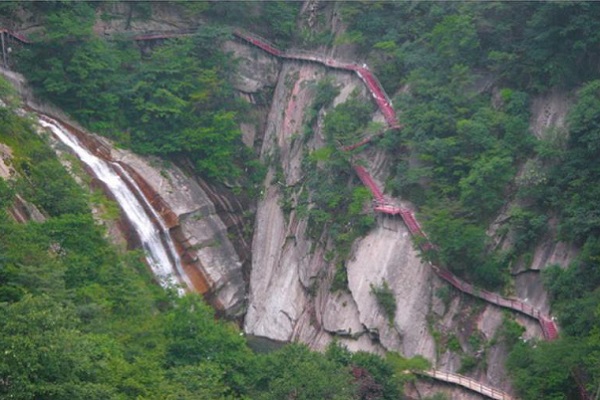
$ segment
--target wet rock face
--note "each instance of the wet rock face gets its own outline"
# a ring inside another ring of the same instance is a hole
[[[87,133],[68,123],[65,117],[61,116],[61,124],[75,134],[82,143],[98,156],[119,164],[131,175],[144,196],[162,218],[172,237],[182,260],[183,267],[193,285],[195,290],[205,295],[211,304],[218,310],[231,317],[239,317],[245,309],[246,287],[242,272],[242,263],[228,233],[227,227],[217,213],[215,206],[219,197],[219,193],[213,193],[211,198],[193,177],[186,176],[180,169],[159,159],[141,157],[127,151],[115,149],[110,142],[103,138]],[[129,245],[136,243],[136,238],[126,220],[121,220],[118,226],[121,235],[126,238]],[[241,206],[222,200],[221,209],[229,207],[233,216]],[[51,109],[30,103],[30,107],[37,110],[41,108],[46,114],[57,115]],[[230,216],[229,221],[235,218]]]
[[[207,194],[193,178],[188,177],[178,168],[158,160],[149,160],[122,150],[112,150],[113,159],[128,166],[134,173],[146,196],[160,213],[165,216],[165,220],[182,256],[184,268],[194,285],[197,291],[207,295],[209,299],[217,308],[231,316],[238,316],[245,309],[246,285],[243,278],[241,261],[229,237],[226,226],[217,214],[215,207]]]
[[[409,234],[399,219],[378,216],[376,228],[355,242],[347,263],[348,291],[330,292],[335,266],[323,257],[331,247],[325,236],[316,241],[307,237],[307,220],[282,209],[284,188],[302,186],[304,174],[301,166],[304,153],[323,146],[322,115],[314,128],[316,134],[304,143],[298,139],[315,96],[314,84],[326,76],[342,89],[334,104],[343,103],[355,89],[366,102],[372,101],[361,81],[352,74],[334,71],[312,64],[281,61],[243,43],[230,41],[223,48],[239,59],[237,75],[233,83],[240,96],[250,102],[258,123],[242,123],[244,142],[249,146],[260,147],[261,158],[270,164],[262,196],[257,205],[252,242],[233,245],[229,228],[240,225],[239,210],[249,208],[235,205],[235,199],[224,196],[199,180],[189,178],[177,168],[163,165],[161,161],[142,158],[127,152],[111,150],[111,157],[129,166],[139,179],[146,195],[161,210],[182,255],[186,269],[200,292],[206,293],[216,306],[233,316],[245,315],[245,331],[250,334],[283,341],[298,340],[320,350],[335,338],[352,350],[382,351],[386,349],[399,351],[407,356],[423,355],[440,368],[456,372],[461,366],[461,353],[445,349],[434,340],[433,329],[442,335],[455,335],[466,350],[469,335],[476,334],[490,342],[502,324],[502,311],[492,306],[474,307],[466,298],[451,290],[445,305],[437,291],[447,288],[418,257]],[[515,296],[545,311],[550,307],[538,271],[553,261],[566,265],[578,251],[557,241],[551,233],[535,250],[532,264],[515,269]],[[563,129],[570,100],[566,93],[551,93],[532,100],[531,131],[542,140],[549,127]],[[510,390],[510,382],[503,366],[506,350],[500,344],[491,346],[485,355],[487,368],[472,372],[485,382]],[[392,289],[398,307],[391,324],[371,292],[371,286],[384,282]],[[371,173],[381,184],[388,174],[389,162],[383,152],[368,150],[364,157]],[[183,29],[192,25],[173,14],[155,26],[156,30]],[[516,320],[527,328],[526,337],[541,337],[539,326],[528,318],[518,316]],[[124,19],[99,25],[97,31],[108,33],[124,29]],[[252,253],[248,292],[242,265]],[[480,398],[465,396],[464,391],[447,388],[453,399]],[[104,145],[91,141],[89,146],[106,155]],[[134,19],[131,30],[147,30],[148,26],[140,25]],[[511,244],[499,238],[498,247]],[[375,113],[374,120],[383,121],[382,115]],[[424,394],[428,383],[420,383]],[[334,53],[344,56],[338,47]],[[466,311],[474,313],[464,319]]]

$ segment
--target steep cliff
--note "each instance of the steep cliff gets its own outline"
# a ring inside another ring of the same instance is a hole
[[[150,196],[157,196],[174,215],[170,228],[192,270],[199,271],[201,285],[216,303],[231,316],[244,315],[244,331],[249,334],[281,341],[300,341],[320,350],[334,339],[351,349],[378,352],[389,350],[398,351],[407,356],[422,355],[431,361],[435,367],[458,372],[468,361],[476,365],[470,373],[483,383],[511,390],[504,364],[506,346],[495,340],[503,323],[503,312],[494,306],[484,304],[452,289],[434,275],[430,267],[420,259],[408,230],[398,217],[377,216],[376,226],[363,237],[356,240],[345,262],[348,278],[347,290],[331,291],[336,266],[329,256],[334,244],[324,233],[317,240],[308,233],[308,220],[297,211],[299,196],[306,188],[303,161],[307,154],[324,146],[323,120],[326,110],[321,110],[312,128],[315,133],[305,141],[303,131],[316,96],[316,84],[325,78],[342,89],[333,104],[342,104],[353,94],[365,102],[373,101],[362,81],[352,73],[328,69],[317,64],[277,59],[240,42],[230,41],[224,46],[241,61],[233,83],[241,97],[250,103],[251,122],[242,124],[245,145],[256,148],[268,168],[261,197],[255,203],[233,204],[226,188],[213,188],[200,179],[188,176],[176,167],[140,157],[121,150],[111,150],[111,157],[129,166],[147,185]],[[556,229],[551,229],[529,260],[522,260],[512,266],[514,296],[544,311],[549,309],[548,300],[538,271],[550,263],[567,264],[577,253],[577,249],[557,241]],[[533,100],[531,131],[541,139],[550,128],[563,128],[569,104],[568,94],[554,93]],[[383,150],[372,146],[359,155],[382,188],[389,175],[389,161]],[[371,290],[383,282],[388,283],[397,306],[392,323],[382,310]],[[502,213],[488,231],[498,248],[508,248],[514,244],[514,238],[504,230],[506,215]],[[175,28],[186,29],[191,22],[174,17],[147,25],[133,25],[135,30]],[[516,316],[517,321],[527,328],[524,338],[541,337],[541,331],[537,323],[524,316]],[[254,213],[252,241],[247,242],[243,231],[251,230],[242,214]],[[98,24],[97,31],[108,34],[121,28],[117,22]],[[333,50],[349,58],[352,49]],[[519,201],[508,197],[505,210]],[[376,111],[373,121],[382,122],[383,116]],[[453,391],[452,398],[468,398]],[[426,385],[421,385],[416,391],[427,392]]]
[[[321,349],[335,337],[353,350],[397,349],[408,355],[423,354],[433,358],[434,352],[433,339],[427,331],[426,319],[431,295],[429,287],[432,272],[421,265],[405,227],[397,220],[381,218],[376,228],[366,237],[356,242],[348,264],[348,292],[330,292],[334,264],[326,261],[324,255],[331,244],[316,243],[307,236],[307,220],[298,216],[294,208],[287,215],[282,206],[285,188],[302,188],[305,173],[301,164],[305,153],[323,145],[323,135],[319,128],[322,124],[323,114],[318,118],[316,134],[305,144],[298,138],[308,117],[306,113],[314,100],[316,84],[326,76],[343,89],[333,104],[344,102],[350,93],[356,90],[366,102],[370,100],[362,82],[352,74],[328,70],[321,66],[304,63],[284,63],[274,95],[261,151],[262,158],[271,162],[265,182],[263,198],[258,202],[253,242],[253,253],[249,305],[244,327],[248,333],[278,340],[301,340]],[[371,284],[378,284],[383,280],[387,281],[400,301],[394,325],[390,325],[371,294]],[[276,173],[282,169],[283,175]]]
[[[305,175],[301,165],[303,155],[323,145],[322,113],[317,121],[315,135],[303,144],[298,139],[314,99],[316,83],[326,76],[343,89],[333,104],[343,103],[355,89],[365,101],[370,101],[361,81],[352,74],[330,70],[314,64],[285,61],[282,66],[269,114],[261,152],[263,160],[270,163],[263,196],[258,202],[253,242],[249,305],[245,323],[246,333],[278,340],[299,340],[321,349],[334,338],[351,349],[372,351],[395,350],[408,356],[423,355],[443,370],[459,371],[469,357],[478,365],[471,374],[480,382],[511,391],[511,385],[504,366],[506,347],[497,337],[504,323],[502,310],[451,290],[419,258],[409,233],[399,218],[378,216],[376,227],[364,237],[357,240],[347,261],[348,291],[333,292],[329,289],[336,265],[325,256],[332,243],[326,240],[315,241],[307,236],[307,220],[298,216],[294,207]],[[515,296],[545,312],[549,310],[548,300],[538,270],[553,261],[565,265],[577,254],[577,250],[557,241],[551,229],[548,235],[535,250],[532,263],[523,272],[524,264],[515,265]],[[568,104],[565,93],[533,99],[531,129],[538,136],[549,128],[563,128]],[[370,288],[387,281],[398,306],[391,325],[382,312]],[[384,183],[388,173],[386,155],[375,147],[361,154],[377,180]],[[538,323],[524,316],[516,315],[517,322],[527,328],[524,338],[540,337],[542,333]],[[497,234],[496,245],[511,247],[511,235]],[[498,228],[506,223],[500,215],[488,233],[495,237]],[[290,189],[294,194],[291,207],[282,207]],[[450,389],[453,398],[468,398],[462,393]],[[506,210],[516,200],[507,199]],[[373,115],[374,121],[381,121],[381,114]]]

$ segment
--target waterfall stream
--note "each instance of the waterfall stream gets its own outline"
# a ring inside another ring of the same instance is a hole
[[[162,219],[149,203],[133,179],[122,166],[117,163],[104,160],[94,155],[80,143],[78,139],[57,121],[45,116],[39,118],[39,124],[45,128],[49,128],[57,139],[72,150],[80,160],[92,170],[96,178],[103,182],[111,192],[138,235],[145,253],[148,264],[161,285],[165,287],[178,287],[178,293],[183,294],[184,290],[181,286],[192,288],[192,284],[184,271],[178,254],[167,228]],[[134,188],[135,194],[130,188]]]

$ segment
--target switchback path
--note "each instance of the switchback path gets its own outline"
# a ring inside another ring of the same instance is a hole
[[[320,55],[296,52],[284,52],[260,37],[240,30],[233,33],[238,38],[253,45],[278,58],[291,60],[315,62],[331,68],[346,70],[356,73],[366,85],[391,129],[402,129],[390,100],[382,86],[366,65],[351,64],[337,61]],[[489,303],[521,313],[539,321],[545,340],[555,340],[558,336],[558,330],[553,318],[530,305],[525,303],[518,299],[506,298],[498,294],[477,288],[457,277],[449,271],[429,262],[436,275],[462,292],[484,300]],[[398,206],[384,197],[383,192],[365,168],[359,165],[353,165],[354,169],[361,181],[370,191],[375,201],[374,211],[389,215],[399,215],[423,251],[435,248],[425,235],[412,210]],[[442,381],[459,385],[492,399],[501,400],[514,400],[512,396],[504,392],[482,384],[473,379],[460,375],[432,369],[419,374]],[[344,150],[352,150],[370,142],[373,137],[368,137],[355,144],[344,147]]]
[[[312,62],[320,64],[330,68],[344,70],[355,73],[365,84],[383,115],[388,126],[392,129],[401,129],[402,125],[399,122],[389,97],[378,80],[365,64],[361,65],[354,63],[341,62],[321,55],[298,51],[282,51],[264,39],[246,31],[236,30],[234,36],[278,58],[299,61]],[[436,275],[462,292],[482,299],[492,304],[515,311],[534,318],[539,322],[546,340],[555,340],[558,336],[557,326],[552,318],[531,306],[517,299],[506,298],[494,293],[479,289],[455,276],[449,271],[429,263]],[[384,197],[383,192],[365,168],[354,164],[355,171],[362,182],[371,192],[375,201],[374,211],[392,216],[399,215],[423,251],[434,248],[422,230],[412,211],[398,206]],[[514,398],[504,392],[482,384],[473,379],[460,375],[431,369],[431,370],[417,373],[442,381],[455,384],[474,391],[489,398],[499,400],[513,400]],[[177,31],[175,32],[150,32],[135,36],[132,40],[145,41],[166,39],[190,35],[190,31]],[[29,39],[23,35],[0,27],[0,34],[10,36],[23,43],[32,43]],[[374,136],[370,136],[355,144],[342,148],[347,151],[355,149],[370,142]]]
[[[356,73],[363,81],[371,93],[390,128],[395,129],[401,128],[389,97],[379,82],[365,64],[361,66],[355,63],[340,62],[317,54],[311,54],[303,52],[284,52],[262,38],[244,31],[236,30],[233,35],[255,46],[274,56],[284,59],[313,62],[321,64],[331,68],[346,70]],[[461,291],[501,307],[510,309],[538,320],[542,329],[544,336],[547,340],[555,340],[558,336],[557,326],[551,317],[518,299],[506,298],[494,293],[485,290],[479,289],[457,277],[449,271],[441,268],[430,263],[435,273],[442,279]],[[434,248],[427,238],[411,210],[397,206],[384,198],[383,192],[364,167],[355,164],[354,169],[361,181],[371,192],[375,200],[374,211],[390,215],[399,215],[411,233],[419,242],[422,249],[427,250]],[[373,138],[369,137],[353,145],[346,146],[345,149],[351,150],[369,142]]]
[[[362,66],[355,63],[351,63],[341,62],[331,58],[312,53],[301,51],[282,51],[264,39],[245,31],[234,30],[234,36],[259,48],[270,54],[279,58],[300,61],[312,62],[321,64],[331,68],[344,70],[356,73],[369,89],[374,99],[382,113],[388,125],[393,129],[400,129],[401,127],[398,121],[390,100],[388,96],[380,83],[364,63]]]

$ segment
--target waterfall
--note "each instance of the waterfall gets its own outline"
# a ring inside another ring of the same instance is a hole
[[[183,295],[184,291],[181,285],[193,288],[191,282],[184,271],[178,254],[167,228],[162,219],[149,203],[133,179],[122,166],[114,162],[104,160],[94,155],[80,143],[78,139],[73,135],[57,121],[45,116],[39,118],[39,125],[50,129],[57,139],[71,149],[81,161],[89,167],[97,178],[102,181],[111,192],[137,233],[142,244],[148,264],[161,285],[165,287],[178,287],[178,292]],[[135,188],[136,194],[129,188]]]

